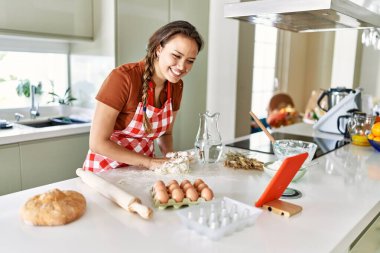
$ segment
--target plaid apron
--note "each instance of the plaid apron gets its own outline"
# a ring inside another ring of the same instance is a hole
[[[113,141],[119,145],[124,147],[129,150],[133,150],[137,153],[152,157],[154,156],[154,139],[155,139],[163,135],[169,127],[173,119],[171,97],[171,85],[168,81],[167,86],[167,100],[161,108],[154,108],[154,91],[152,83],[149,84],[148,95],[148,103],[145,109],[142,102],[139,103],[133,118],[125,130],[114,130],[110,138]],[[93,152],[89,150],[83,165],[83,169],[95,172],[112,169],[119,167],[129,166],[127,164],[118,162],[107,157]],[[151,122],[152,130],[149,134],[145,132],[143,124],[143,118],[144,108],[146,111],[147,115]]]

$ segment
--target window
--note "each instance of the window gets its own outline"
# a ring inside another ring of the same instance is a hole
[[[17,92],[17,86],[21,83],[25,83],[24,87],[25,93],[29,84],[34,85],[41,83],[41,90],[42,94],[36,97],[39,106],[48,105],[52,98],[48,93],[52,91],[60,95],[63,95],[68,86],[68,54],[60,47],[56,47],[55,43],[38,42],[40,43],[20,40],[15,40],[15,43],[1,39],[0,48],[0,108],[29,107],[31,102],[30,97],[26,97],[25,95],[19,96]]]
[[[259,118],[267,118],[267,106],[271,97],[272,97],[273,93],[276,88],[275,68],[276,64],[277,36],[277,29],[272,27],[256,25],[254,39],[254,53],[253,76],[252,99],[252,103],[251,108],[253,108]]]

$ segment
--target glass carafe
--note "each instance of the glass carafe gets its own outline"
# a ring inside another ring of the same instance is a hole
[[[367,139],[367,135],[371,132],[371,128],[374,123],[374,116],[361,112],[355,112],[351,118],[349,120],[347,124],[347,128],[351,138],[353,144],[363,146],[368,146],[370,145]]]
[[[222,152],[222,141],[220,133],[218,127],[218,120],[221,113],[210,114],[207,110],[206,113],[200,113],[199,116],[200,117],[199,126],[195,142],[195,151],[197,155],[199,161],[206,163],[216,163],[220,159]]]

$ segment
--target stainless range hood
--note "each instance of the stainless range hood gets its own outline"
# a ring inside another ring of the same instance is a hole
[[[344,29],[365,29],[373,27],[380,27],[380,0],[257,0],[255,1],[250,1],[234,3],[229,3],[224,5],[224,16],[250,22],[250,23],[267,25],[295,32],[305,32],[334,31]]]

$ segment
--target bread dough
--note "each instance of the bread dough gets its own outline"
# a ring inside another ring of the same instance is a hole
[[[189,165],[192,160],[193,160],[194,152],[190,152],[183,151],[179,152],[171,152],[166,155],[166,157],[171,159],[158,168],[154,171],[159,174],[182,174],[189,173],[190,169]]]
[[[38,226],[50,226],[63,225],[71,222],[81,217],[84,213],[86,209],[86,201],[83,195],[75,191],[61,191],[57,189],[50,190],[52,191],[37,195],[29,199],[23,206],[21,210],[21,216],[25,223]]]

